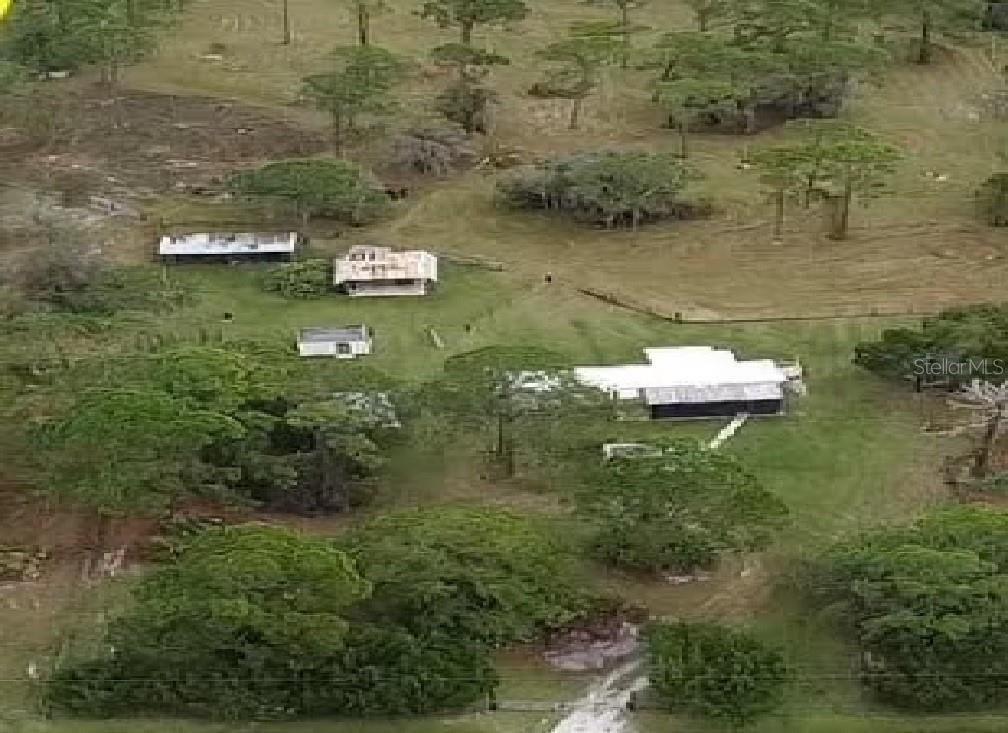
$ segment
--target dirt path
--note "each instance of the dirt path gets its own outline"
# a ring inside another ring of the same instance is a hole
[[[631,729],[630,722],[626,713],[627,705],[633,693],[644,689],[647,685],[647,678],[641,672],[642,661],[634,660],[617,668],[591,686],[585,697],[575,703],[571,712],[554,727],[552,733],[630,733]]]

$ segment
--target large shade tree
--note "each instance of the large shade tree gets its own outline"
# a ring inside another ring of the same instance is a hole
[[[625,458],[586,473],[576,494],[577,512],[596,529],[591,546],[598,557],[613,565],[646,572],[689,571],[712,567],[723,554],[764,550],[787,521],[788,510],[781,500],[763,486],[736,458],[683,440],[663,447],[662,456]]]
[[[441,27],[458,27],[460,32],[460,42],[466,45],[471,44],[473,31],[479,25],[496,25],[520,21],[525,18],[528,8],[522,0],[426,0],[419,11],[421,17],[434,20]]]
[[[1003,705],[1007,695],[1002,681],[1008,671],[1008,515],[997,510],[962,506],[934,510],[909,526],[887,527],[841,542],[826,555],[818,572],[811,577],[808,585],[824,602],[839,604],[849,624],[849,630],[861,648],[861,673],[863,682],[879,699],[908,709],[935,711],[968,710]]]
[[[132,602],[109,626],[102,650],[78,650],[61,664],[47,687],[47,703],[60,712],[85,716],[134,715],[140,712],[235,719],[333,715],[414,714],[467,704],[481,697],[497,683],[484,650],[449,634],[420,638],[397,626],[354,621],[352,608],[369,597],[371,589],[348,556],[327,541],[264,525],[249,525],[206,531],[175,546],[175,558],[146,577],[134,590]]]

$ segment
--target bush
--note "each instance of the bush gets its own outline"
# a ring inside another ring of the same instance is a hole
[[[114,265],[105,260],[98,249],[83,242],[81,232],[63,231],[50,233],[50,242],[26,256],[7,280],[29,301],[44,309],[74,313],[106,315],[125,310],[167,311],[182,305],[188,300],[188,294],[180,284],[166,278],[156,268]]]
[[[996,173],[986,180],[977,192],[977,202],[980,215],[990,226],[999,227],[1008,226],[1008,173]]]
[[[543,527],[530,520],[506,512],[455,507],[438,507],[430,509],[402,511],[380,516],[338,543],[355,558],[363,575],[374,585],[374,593],[358,611],[366,619],[403,626],[424,639],[449,628],[453,637],[493,646],[532,640],[583,615],[591,608],[590,595],[578,589],[578,575],[564,547]]]
[[[360,578],[349,558],[326,542],[274,527],[250,525],[208,531],[183,540],[176,561],[143,580],[134,592],[132,607],[109,627],[105,645],[115,651],[63,665],[49,683],[47,699],[53,709],[77,715],[134,715],[141,712],[232,718],[279,718],[303,715],[361,715],[423,713],[462,706],[480,698],[497,683],[485,650],[448,636],[417,638],[401,628],[352,623],[346,616],[347,606],[369,594],[369,585]]]
[[[503,202],[513,207],[570,212],[575,218],[604,225],[608,228],[619,225],[635,225],[647,221],[694,218],[710,214],[709,204],[684,201],[683,193],[688,184],[700,176],[675,157],[665,154],[627,152],[601,152],[575,155],[548,161],[539,165],[520,169],[503,178],[497,185],[498,195]]]
[[[471,166],[475,160],[476,153],[463,130],[447,127],[416,130],[411,130],[395,137],[392,146],[391,167],[402,172],[439,176],[447,175],[456,170]]]
[[[316,298],[327,294],[331,288],[332,280],[330,261],[319,259],[309,259],[301,261],[283,264],[269,271],[265,278],[263,288],[269,292],[276,292],[287,298]]]
[[[660,704],[672,710],[680,710],[724,721],[736,728],[746,725],[780,707],[790,672],[781,652],[742,632],[706,623],[681,623],[673,625],[652,625],[646,633],[651,686]]]

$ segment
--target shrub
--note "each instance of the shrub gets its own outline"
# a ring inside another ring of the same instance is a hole
[[[666,154],[628,152],[602,152],[573,155],[514,171],[499,182],[497,188],[500,199],[508,205],[518,208],[544,209],[570,212],[577,219],[603,224],[608,228],[621,224],[635,226],[639,223],[664,219],[683,219],[703,216],[710,212],[709,205],[699,202],[687,202],[682,195],[689,183],[700,176],[677,158]]]
[[[391,167],[404,172],[438,176],[446,175],[456,170],[470,166],[474,162],[476,155],[471,143],[462,130],[449,127],[408,131],[394,138],[392,146]]]
[[[309,259],[301,261],[283,264],[269,271],[265,277],[263,287],[267,292],[276,292],[286,298],[316,298],[324,295],[331,289],[332,277],[330,264],[327,260],[317,259]]]
[[[652,625],[647,632],[649,671],[651,686],[660,704],[672,710],[680,710],[724,721],[736,728],[749,724],[759,717],[772,712],[782,704],[785,686],[791,674],[781,652],[742,632],[706,623],[680,623],[672,625]]]

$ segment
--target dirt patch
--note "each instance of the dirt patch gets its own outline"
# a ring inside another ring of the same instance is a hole
[[[178,182],[193,186],[242,163],[269,159],[312,155],[327,147],[323,135],[307,130],[278,113],[231,102],[204,98],[125,90],[116,97],[102,97],[95,87],[61,87],[61,94],[37,98],[36,103],[58,121],[48,140],[37,140],[35,150],[25,151],[23,145],[16,146],[9,158],[24,174],[52,185],[55,179],[72,175],[78,187],[102,190],[124,186],[135,190],[155,192],[175,190]]]

